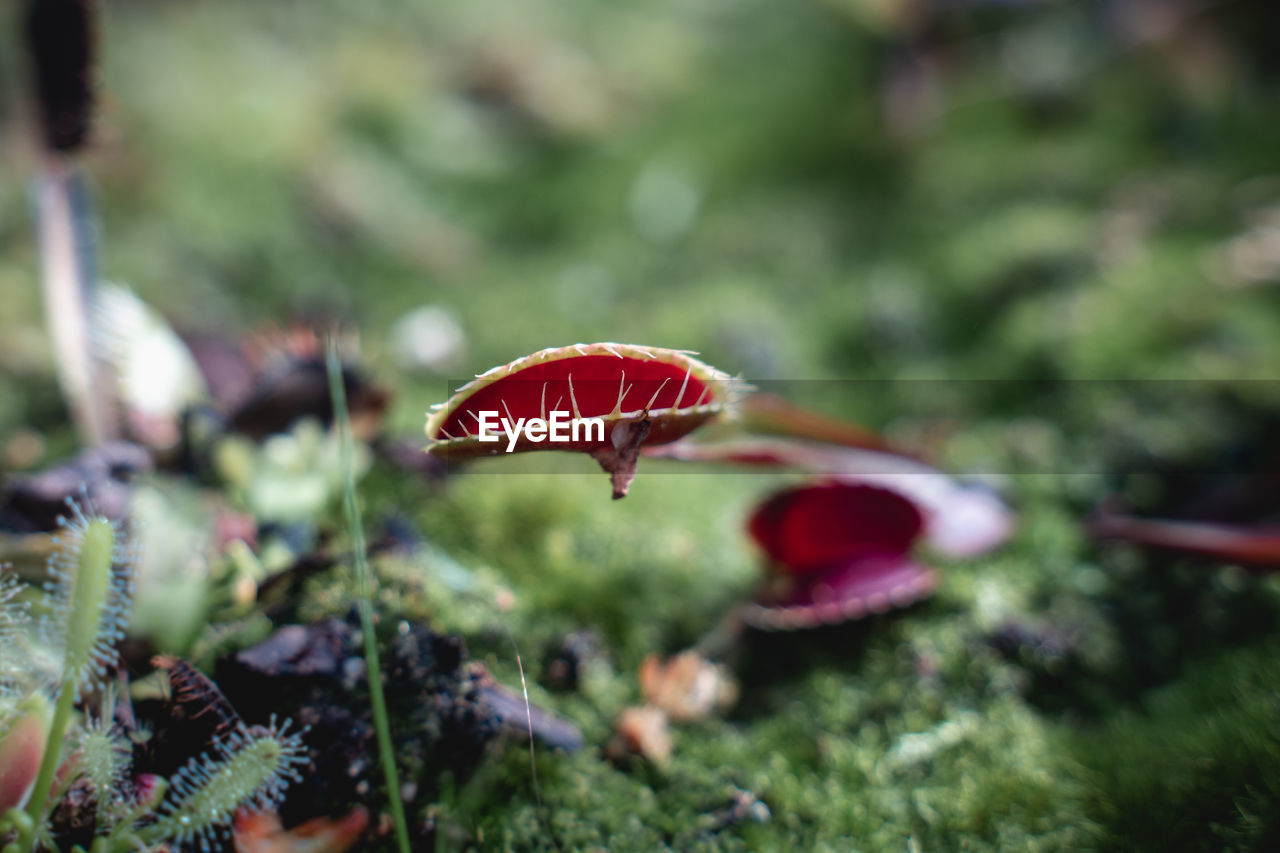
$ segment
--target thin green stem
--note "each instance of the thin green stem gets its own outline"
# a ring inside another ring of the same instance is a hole
[[[73,708],[76,695],[76,687],[73,678],[66,678],[62,684],[38,773],[26,809],[34,825],[38,825],[48,800],[61,751],[65,733]]]
[[[333,407],[333,421],[340,434],[342,464],[344,476],[344,504],[351,537],[357,583],[357,593],[371,706],[384,776],[399,849],[403,853],[411,853],[408,828],[402,803],[388,716],[381,680],[381,671],[374,628],[374,618],[370,574],[367,562],[362,524],[356,498],[354,452],[350,421],[336,339],[331,336],[327,343],[326,364]]]
[[[34,824],[41,822],[50,793],[81,678],[90,663],[101,626],[111,575],[115,541],[115,532],[110,523],[99,517],[85,523],[79,548],[74,564],[66,568],[73,573],[70,593],[64,605],[68,610],[62,680],[41,763],[26,810]]]

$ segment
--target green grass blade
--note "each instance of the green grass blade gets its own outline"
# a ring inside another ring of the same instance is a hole
[[[356,497],[353,439],[336,339],[330,336],[326,350],[326,364],[333,407],[334,426],[339,430],[344,481],[344,505],[351,538],[357,581],[357,593],[371,706],[379,748],[379,752],[399,849],[403,853],[410,853],[410,845],[391,737],[389,720],[381,682],[381,671],[373,622],[374,618],[370,574],[367,562],[363,529]]]

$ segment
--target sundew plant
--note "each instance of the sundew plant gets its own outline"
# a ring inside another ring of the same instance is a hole
[[[108,520],[87,504],[69,500],[48,560],[42,617],[33,620],[19,580],[6,572],[0,580],[0,668],[4,678],[0,698],[0,803],[6,810],[0,820],[0,829],[8,838],[4,852],[58,849],[49,824],[52,812],[78,779],[86,780],[96,800],[93,852],[151,850],[172,843],[192,843],[207,851],[227,831],[237,810],[269,810],[276,806],[306,760],[299,733],[286,722],[253,727],[240,723],[217,735],[205,753],[191,759],[168,780],[133,775],[130,740],[115,719],[115,673],[119,664],[118,646],[127,625],[132,593],[132,574],[138,555],[126,523]]]

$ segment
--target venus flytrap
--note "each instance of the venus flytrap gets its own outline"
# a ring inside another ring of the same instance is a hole
[[[507,435],[505,451],[564,450],[589,453],[611,476],[614,500],[627,495],[642,447],[672,443],[712,419],[731,415],[743,388],[737,380],[683,351],[606,342],[545,349],[484,372],[433,409],[427,420],[428,451],[445,460],[456,461],[499,453],[499,436],[489,429],[501,426]]]
[[[20,807],[29,796],[45,750],[50,716],[49,702],[37,691],[9,712],[0,741],[0,813]]]

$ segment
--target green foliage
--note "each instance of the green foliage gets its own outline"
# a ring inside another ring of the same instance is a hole
[[[27,691],[25,674],[30,669],[30,658],[27,652],[27,628],[30,622],[29,603],[19,598],[24,588],[22,582],[5,567],[0,565],[0,701],[6,702],[21,698]]]
[[[47,817],[45,811],[76,699],[102,683],[116,659],[116,642],[121,638],[128,611],[132,554],[127,545],[128,539],[113,523],[69,500],[72,518],[60,518],[61,531],[48,563],[50,614],[41,624],[44,641],[62,650],[54,713],[41,762],[25,812],[38,829]],[[25,832],[22,837],[31,845],[35,838]]]
[[[113,711],[112,702],[107,701],[102,716],[86,720],[81,726],[78,737],[79,765],[84,775],[91,782],[96,798],[97,818],[98,826],[108,830],[115,826],[124,815],[126,800],[133,786],[128,773],[131,760],[131,745],[110,720]]]
[[[307,759],[298,734],[290,732],[288,724],[240,728],[219,736],[208,755],[193,759],[168,781],[168,796],[161,801],[135,801],[130,775],[131,746],[114,725],[114,693],[108,688],[96,717],[75,721],[74,706],[101,688],[117,663],[117,643],[123,637],[131,604],[133,570],[138,559],[127,527],[96,514],[91,508],[69,500],[70,516],[63,518],[48,563],[46,614],[35,631],[25,603],[17,600],[21,585],[6,573],[0,580],[0,631],[4,631],[4,694],[0,706],[0,756],[10,811],[0,817],[0,833],[15,835],[5,851],[46,849],[52,846],[47,822],[58,797],[67,791],[66,784],[52,785],[67,756],[64,743],[74,743],[79,758],[70,771],[90,781],[97,800],[94,852],[103,853],[151,848],[162,843],[197,840],[204,845],[225,831],[236,808],[267,809],[277,805],[287,785],[300,778],[297,767]],[[34,633],[56,652],[56,675],[50,683],[43,654],[34,654],[27,642]],[[51,684],[56,703],[49,721],[45,694]],[[26,743],[34,732],[42,736],[42,750]],[[25,808],[19,811],[17,797],[29,785]]]
[[[1228,569],[1090,547],[1074,521],[1112,491],[1139,497],[1146,486],[1120,469],[1198,459],[1247,438],[1276,411],[1280,336],[1275,270],[1240,264],[1241,248],[1272,245],[1280,130],[1271,78],[1217,11],[1258,11],[1257,1],[1203,9],[1192,30],[1225,39],[1230,78],[1217,100],[1185,93],[1221,70],[1167,65],[1199,51],[1136,45],[1100,30],[1096,4],[970,4],[938,34],[948,48],[940,112],[906,140],[884,122],[886,70],[905,44],[873,2],[551,2],[262,4],[117,4],[104,21],[107,142],[89,161],[103,203],[103,266],[185,326],[255,326],[318,303],[361,325],[371,365],[398,383],[390,430],[417,437],[426,405],[446,398],[445,378],[395,375],[388,340],[394,319],[425,301],[449,306],[467,331],[467,373],[552,344],[608,338],[701,349],[706,360],[754,379],[838,380],[790,384],[821,407],[917,441],[950,465],[991,478],[1021,509],[1020,535],[997,557],[941,567],[944,585],[932,602],[844,633],[757,638],[742,665],[745,698],[731,718],[680,728],[667,770],[610,765],[591,748],[574,756],[538,755],[539,807],[524,749],[511,749],[440,810],[486,846],[717,849],[1275,848],[1275,585]],[[644,654],[687,646],[754,585],[760,568],[739,531],[747,506],[774,480],[646,467],[627,501],[610,505],[590,461],[568,459],[555,477],[507,459],[434,490],[377,466],[361,488],[368,519],[408,513],[427,535],[430,556],[379,558],[378,610],[456,630],[502,682],[518,682],[507,631],[520,649],[534,701],[574,719],[594,747],[605,742],[618,709],[638,699],[634,671]],[[20,134],[6,136],[0,196],[0,436],[22,427],[49,432],[49,457],[68,447],[38,321]],[[225,469],[249,506],[279,507],[290,488],[312,508],[337,494],[333,447],[302,428],[270,460],[228,450]],[[558,694],[538,685],[543,651],[567,631],[589,628],[602,639],[578,692]],[[773,821],[703,829],[738,786],[764,798]],[[351,576],[338,571],[309,583],[303,614],[347,611]],[[1180,401],[1178,382],[1141,391],[1087,379],[1219,379],[1222,393]],[[993,651],[991,635],[1012,624],[1037,639],[1007,658]],[[676,202],[686,211],[677,228],[653,228],[653,209]],[[0,641],[4,683],[19,659]]]
[[[1262,850],[1272,847],[1280,831],[1274,804],[1280,793],[1280,717],[1274,688],[1280,675],[1280,644],[1272,636],[1249,648],[1210,655],[1188,668],[1183,678],[1144,697],[1141,705],[1073,733],[1071,744],[1078,759],[1094,770],[1095,789],[1089,793],[1107,827],[1107,846],[1114,849]]]
[[[218,472],[232,494],[260,520],[278,522],[309,522],[338,502],[337,498],[342,492],[344,477],[340,441],[336,434],[327,432],[313,419],[303,419],[290,432],[271,436],[258,447],[244,437],[229,436],[218,443],[215,462]],[[370,453],[367,447],[361,445],[354,450],[357,477],[368,468]]]
[[[130,539],[119,527],[102,517],[87,513],[79,504],[71,503],[72,517],[63,520],[49,564],[51,613],[42,626],[45,641],[53,648],[62,650],[61,690],[83,695],[101,686],[117,660],[116,644],[123,636],[131,605],[132,567],[136,556],[131,552]]]
[[[1019,535],[1000,556],[945,567],[938,597],[903,614],[802,635],[752,635],[737,663],[745,694],[730,718],[685,725],[675,731],[675,757],[666,769],[613,765],[594,755],[540,755],[537,766],[541,806],[533,796],[527,755],[514,748],[445,808],[479,839],[517,849],[571,848],[747,850],[793,845],[809,849],[1092,849],[1102,847],[1165,849],[1176,839],[1213,849],[1224,837],[1247,847],[1272,827],[1266,794],[1280,759],[1263,746],[1274,704],[1266,660],[1272,642],[1241,648],[1254,635],[1205,623],[1179,647],[1130,654],[1124,639],[1153,617],[1149,608],[1177,606],[1189,587],[1162,587],[1149,575],[1137,612],[1115,612],[1111,599],[1131,592],[1126,582],[1088,562],[1080,530],[1061,504],[1070,499],[1050,480],[1028,490]],[[533,702],[556,709],[581,725],[588,742],[604,743],[619,709],[636,700],[633,669],[646,649],[687,645],[673,598],[717,599],[738,573],[696,550],[682,562],[613,548],[602,563],[588,547],[596,529],[575,513],[567,543],[548,556],[536,556],[540,537],[567,524],[552,505],[574,480],[560,476],[544,482],[522,476],[502,491],[464,480],[454,501],[478,508],[478,515],[430,519],[483,553],[500,553],[514,565],[545,564],[546,573],[525,585],[515,573],[516,609],[491,615],[491,629],[472,631],[473,646],[504,679],[518,678],[505,643],[484,640],[502,625],[520,639]],[[540,688],[537,652],[566,626],[600,629],[613,659],[589,663],[579,692],[561,695]],[[730,504],[740,479],[643,478],[629,500],[649,492],[716,543],[720,500]],[[1229,593],[1201,569],[1188,569],[1183,583],[1200,590],[1209,609],[1228,607],[1241,618],[1245,599],[1257,602],[1249,624],[1261,631],[1280,611],[1275,585],[1255,584]],[[542,508],[550,517],[522,531],[523,556],[507,538],[484,539],[488,517],[508,501]],[[735,789],[751,791],[768,806],[773,819],[716,829],[712,815],[729,805]],[[611,609],[620,583],[631,600],[656,602],[644,632]],[[999,653],[992,640],[1010,625],[1039,638],[1012,658]],[[1177,831],[1148,831],[1148,823],[1172,820],[1181,802],[1189,807]],[[446,624],[460,605],[439,594],[429,598]],[[1167,687],[1147,693],[1145,664],[1159,666]],[[626,587],[632,559],[649,570]],[[575,512],[594,517],[594,503],[585,496]],[[527,611],[521,599],[526,589],[540,603]],[[1153,777],[1151,766],[1172,770]]]

